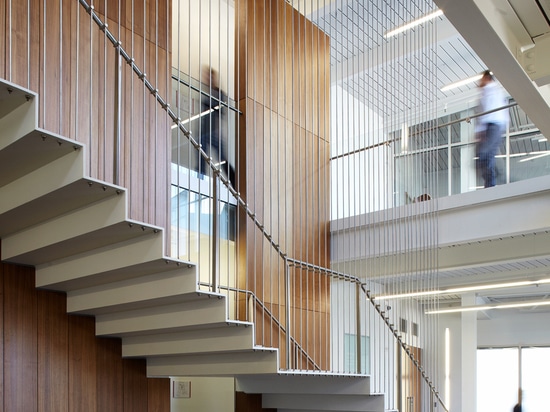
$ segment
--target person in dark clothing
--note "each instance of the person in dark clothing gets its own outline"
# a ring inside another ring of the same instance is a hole
[[[230,181],[234,183],[234,171],[233,166],[229,164],[228,152],[227,123],[227,108],[224,104],[227,100],[227,96],[219,85],[218,73],[215,69],[205,66],[202,70],[203,93],[201,97],[200,143],[206,154],[212,158],[212,163],[220,168],[222,172]],[[207,161],[200,155],[199,164],[199,175],[211,175],[211,169]]]

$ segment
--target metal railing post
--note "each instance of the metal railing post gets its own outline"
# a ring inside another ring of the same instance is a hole
[[[358,283],[355,284],[356,294],[355,298],[356,300],[356,367],[357,373],[362,373],[361,367],[362,361],[361,354],[362,356],[361,345],[361,311],[359,301],[360,303],[360,291],[361,285]]]
[[[215,169],[213,175],[213,180],[212,215],[212,283],[212,291],[216,292],[218,288],[218,248],[219,242],[218,229],[219,225],[218,216],[218,189],[219,169]]]
[[[287,260],[284,258],[285,270],[285,299],[286,321],[286,369],[289,370],[290,368],[290,356],[291,340],[290,309],[290,267]]]
[[[119,40],[115,48],[116,52],[115,61],[115,85],[114,89],[115,93],[114,100],[115,98],[114,129],[114,139],[113,162],[113,180],[114,184],[119,185],[120,183],[120,157],[121,135],[121,110],[122,78],[121,44]]]

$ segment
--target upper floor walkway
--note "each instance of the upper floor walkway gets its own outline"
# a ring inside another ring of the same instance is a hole
[[[535,277],[547,272],[550,265],[550,215],[548,211],[550,196],[550,175],[536,178],[407,205],[363,215],[333,221],[331,226],[333,266],[361,277],[380,276],[400,276],[406,273],[417,272],[436,269],[441,287],[464,284],[494,282],[511,279]],[[366,273],[365,268],[383,268],[384,273]],[[421,255],[428,250],[435,258],[423,259]],[[407,230],[417,231],[409,236],[397,235]]]

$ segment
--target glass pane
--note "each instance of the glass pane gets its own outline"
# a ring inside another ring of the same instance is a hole
[[[458,143],[462,141],[463,137],[462,133],[463,125],[462,123],[454,123],[449,126],[451,135],[451,143]],[[464,116],[465,118],[465,113],[459,112],[460,113],[451,114],[453,115],[449,116],[449,121],[456,121],[460,119]]]
[[[344,360],[345,362],[344,371],[348,373],[358,373],[357,368],[357,352],[356,348],[357,342],[357,334],[345,334],[344,336]],[[359,373],[366,374],[370,374],[369,337],[362,335],[361,338],[361,355],[360,369]]]
[[[510,182],[519,181],[540,176],[548,175],[550,172],[550,146],[546,138],[542,136],[539,132],[510,139]]]
[[[518,348],[505,348],[503,349],[482,349],[477,351],[477,411],[511,411],[517,402],[519,382]]]
[[[395,202],[397,206],[409,203],[414,203],[447,194],[448,186],[447,178],[448,164],[447,148],[439,150],[429,150],[414,154],[404,154],[400,156],[396,156],[395,163],[395,177],[396,197]],[[436,183],[440,186],[436,188]]]
[[[528,412],[548,412],[550,403],[550,393],[548,389],[548,372],[550,369],[550,348],[526,348],[522,350],[522,387],[523,391],[522,400],[522,410]]]

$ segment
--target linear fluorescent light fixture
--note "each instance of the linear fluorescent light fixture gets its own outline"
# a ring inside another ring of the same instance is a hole
[[[482,74],[477,74],[477,75],[455,82],[446,85],[440,88],[441,91],[446,91],[463,86],[478,81],[482,78]]]
[[[536,156],[529,157],[519,160],[519,162],[524,162],[533,160],[544,157],[550,155],[550,151],[545,151],[541,152],[531,152],[530,154]]]
[[[219,105],[215,107],[210,109],[205,110],[205,111],[191,117],[187,119],[181,121],[177,124],[173,124],[170,129],[173,129],[177,128],[180,123],[182,125],[184,125],[211,113],[216,110],[220,110],[220,106]]]
[[[455,308],[441,309],[440,310],[426,311],[425,314],[438,314],[453,313],[468,312],[484,310],[500,309],[517,308],[525,307],[542,306],[550,305],[550,300],[542,300],[544,301],[522,302],[513,303],[497,304],[493,304],[473,306],[467,306]]]
[[[423,23],[431,20],[439,16],[443,15],[443,10],[438,9],[419,18],[400,26],[388,31],[384,34],[384,38],[388,38],[396,35],[413,28]]]
[[[550,283],[550,278],[532,281],[522,281],[493,284],[480,285],[437,290],[405,293],[381,296],[374,297],[375,300],[386,300],[393,299],[417,297],[437,295],[448,294],[456,294],[460,293],[503,288],[515,287],[519,287]]]

